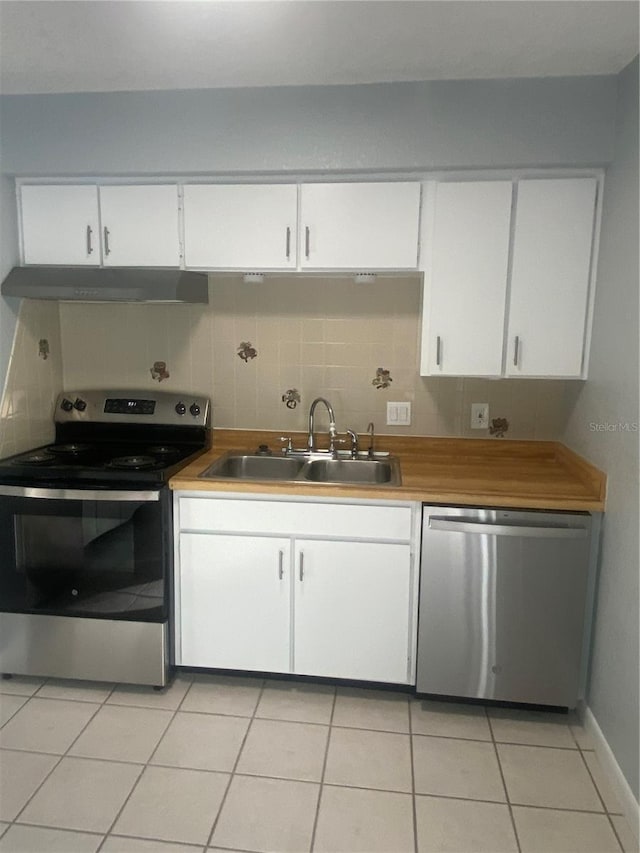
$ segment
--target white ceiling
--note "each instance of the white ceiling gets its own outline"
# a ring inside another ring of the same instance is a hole
[[[634,0],[420,0],[414,2],[371,0],[95,0],[0,0],[0,90],[5,94],[184,89],[223,87],[344,84],[398,81],[602,74],[619,72],[638,52],[638,3]]]

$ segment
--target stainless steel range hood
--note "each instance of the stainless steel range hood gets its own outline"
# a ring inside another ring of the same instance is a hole
[[[2,283],[1,293],[6,296],[65,301],[104,302],[155,302],[208,303],[207,274],[169,269],[54,267],[14,267]]]

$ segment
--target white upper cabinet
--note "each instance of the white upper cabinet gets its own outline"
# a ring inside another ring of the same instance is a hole
[[[26,185],[21,186],[21,219],[24,264],[162,267],[180,267],[180,259],[178,190],[176,185],[120,185],[116,186],[76,185]]]
[[[459,376],[501,376],[512,196],[512,181],[487,181],[483,182],[446,183],[426,185],[422,244],[425,255],[425,277],[421,374],[426,375]]]
[[[140,185],[136,186],[100,186],[100,199],[103,251],[104,266],[176,267],[180,266],[180,253],[178,215],[178,194],[176,185]]]
[[[512,207],[512,181],[499,181],[426,184],[424,197],[421,266],[424,272],[421,375],[508,377],[586,378],[591,307],[593,299],[591,284],[598,179],[588,178],[520,179],[515,184],[515,202]]]
[[[577,378],[586,375],[586,356],[585,347],[597,183],[595,178],[521,180],[518,186],[506,360],[506,375]]]
[[[336,183],[302,184],[301,189],[300,241],[300,268],[305,269],[348,269],[352,270],[417,269],[420,183],[389,182],[385,183]]]
[[[297,186],[288,184],[275,185],[184,185],[185,263],[187,267],[249,270],[260,271],[272,269],[295,269],[297,261]]]
[[[96,185],[24,185],[20,188],[23,260],[24,264],[71,265],[82,265],[99,266],[101,262],[98,203],[98,191]]]

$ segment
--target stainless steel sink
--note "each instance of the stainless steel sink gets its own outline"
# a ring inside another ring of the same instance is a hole
[[[304,465],[304,459],[257,455],[229,453],[217,460],[198,476],[202,478],[221,478],[271,480],[294,480]]]
[[[386,457],[382,459],[358,458],[333,458],[285,457],[254,455],[231,451],[218,459],[200,474],[199,478],[210,479],[224,478],[246,480],[286,481],[362,485],[401,485],[399,461],[394,457]]]
[[[331,459],[310,461],[307,465],[304,472],[305,479],[315,482],[382,485],[396,485],[400,483],[400,477],[399,466],[396,459],[388,458],[384,460],[358,459]]]

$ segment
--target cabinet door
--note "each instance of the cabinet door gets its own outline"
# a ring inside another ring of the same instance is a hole
[[[411,558],[409,545],[376,543],[298,540],[295,549],[295,593],[294,672],[322,676],[407,684],[409,677],[409,644],[411,589]]]
[[[251,537],[214,534],[181,533],[180,538],[180,610],[177,616],[181,641],[180,665],[190,666],[280,672],[288,672],[290,668],[290,540],[283,538]]]
[[[501,376],[512,196],[511,181],[490,181],[462,183],[440,183],[435,188],[435,205],[427,213],[432,216],[430,246],[426,247],[430,260],[425,275],[425,291],[422,340],[421,375]]]
[[[583,370],[583,356],[588,304],[597,182],[595,178],[522,180],[518,186],[508,333],[506,371],[508,376],[580,377]]]
[[[178,220],[178,198],[176,185],[146,185],[142,186],[100,186],[100,202],[103,248],[103,262],[105,266],[176,267],[180,265],[180,254]]]
[[[356,270],[417,269],[420,183],[379,183],[303,184],[301,188],[301,267],[307,269],[351,269]]]
[[[82,265],[99,266],[101,262],[97,187],[93,185],[22,185],[21,190],[21,215],[24,264],[61,265]]]
[[[296,267],[297,251],[297,185],[184,185],[184,198],[185,265],[195,267],[249,270],[288,269]]]

